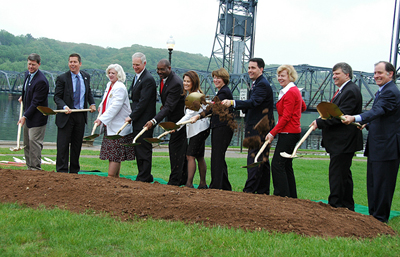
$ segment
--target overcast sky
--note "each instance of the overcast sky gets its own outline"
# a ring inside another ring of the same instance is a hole
[[[104,1],[70,0],[66,1],[42,0],[38,1],[12,0],[0,3],[0,28],[16,35],[24,35],[29,33],[36,38],[44,37],[67,42],[86,43],[106,47],[121,48],[137,44],[159,48],[166,48],[166,42],[171,34],[176,41],[175,50],[210,56],[214,40],[219,8],[219,0],[190,0]],[[389,60],[394,7],[395,0],[337,0],[333,1],[323,0],[259,0],[257,10],[255,52],[255,57],[262,57],[267,64],[307,64],[316,66],[331,67],[337,62],[346,61],[356,70],[372,72],[374,63],[381,60]]]

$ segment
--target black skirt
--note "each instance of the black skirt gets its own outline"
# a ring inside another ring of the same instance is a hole
[[[187,149],[187,153],[185,153],[189,156],[192,156],[197,158],[200,157],[204,157],[205,147],[205,141],[209,135],[210,133],[210,129],[207,129],[194,136],[189,139],[189,144]]]

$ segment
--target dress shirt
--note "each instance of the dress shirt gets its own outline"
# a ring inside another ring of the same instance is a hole
[[[86,89],[84,81],[82,76],[80,72],[77,74],[75,74],[71,72],[73,87],[73,92],[77,91],[76,90],[76,78],[77,76],[80,81],[80,100],[79,109],[83,109],[85,96],[85,89]]]

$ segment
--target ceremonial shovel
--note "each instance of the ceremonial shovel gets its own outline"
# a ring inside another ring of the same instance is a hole
[[[118,130],[116,135],[105,136],[105,138],[113,140],[121,138],[122,136],[118,134],[129,124],[129,122],[125,122],[123,126]]]
[[[246,166],[242,166],[241,168],[250,168],[255,167],[259,165],[263,162],[262,160],[258,162],[257,161],[257,160],[261,154],[265,149],[268,144],[268,140],[267,142],[266,140],[258,152],[254,160],[255,162],[251,164]]]
[[[170,131],[166,131],[158,136],[159,137],[153,138],[144,138],[144,140],[150,143],[159,143],[163,141],[161,138],[172,132],[174,130],[168,130]]]
[[[137,135],[133,140],[133,142],[128,144],[122,144],[120,145],[131,147],[129,146],[134,146],[142,144],[140,143],[136,143],[137,138],[139,138],[144,132],[148,130],[147,126],[146,128],[145,126]]]
[[[17,147],[13,148],[14,147],[10,147],[10,151],[17,151],[22,150],[25,146],[20,147],[20,137],[22,125],[20,122],[18,125],[17,143]],[[21,100],[20,110],[19,119],[23,118],[22,117],[23,111],[23,103]]]
[[[162,122],[158,125],[161,127],[165,130],[167,131],[174,130],[178,129],[180,126],[190,123],[191,123],[191,120],[186,120],[188,121],[179,122],[181,123],[176,123],[176,124],[172,122]],[[204,117],[209,117],[212,115],[210,114],[206,116]]]
[[[174,130],[178,129],[181,125],[185,125],[186,124],[191,123],[191,120],[186,120],[188,121],[184,121],[180,123],[168,122],[162,122],[158,125],[161,127],[165,130],[168,131]]]
[[[343,114],[337,105],[333,103],[327,102],[322,102],[317,105],[317,109],[322,119],[329,119],[333,117],[337,118],[341,120],[345,120],[345,117],[344,119]],[[360,124],[356,122],[352,122],[351,124],[360,127],[362,126]]]
[[[96,122],[93,127],[91,135],[89,136],[84,137],[83,140],[84,140],[88,141],[96,138],[99,137],[99,134],[94,134],[95,131],[98,125],[97,124]],[[101,115],[100,111],[97,117],[97,120]]]
[[[292,154],[289,154],[285,152],[281,152],[280,155],[285,158],[295,158],[300,157],[296,155],[298,149],[301,145],[306,139],[313,130],[314,129],[313,126],[308,129],[308,130],[298,143],[296,145]]]
[[[36,108],[46,116],[49,115],[54,115],[58,113],[65,113],[69,111],[65,110],[52,110],[51,108],[43,106],[39,106]],[[91,109],[70,109],[71,112],[84,112],[91,111]]]

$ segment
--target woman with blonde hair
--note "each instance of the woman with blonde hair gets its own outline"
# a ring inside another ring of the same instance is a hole
[[[285,158],[280,155],[281,152],[292,153],[296,144],[300,138],[301,128],[300,123],[301,113],[306,110],[306,105],[302,98],[300,91],[294,83],[297,80],[298,76],[296,71],[292,65],[281,65],[277,70],[277,79],[282,88],[279,93],[278,100],[276,104],[276,108],[278,113],[278,122],[274,128],[267,134],[266,139],[270,144],[276,136],[279,135],[275,150],[271,164],[274,190],[274,195],[281,196],[286,196],[294,198],[297,198],[297,193],[294,173],[293,170],[291,158]]]
[[[101,115],[95,122],[101,129],[105,136],[115,135],[120,128],[124,125],[125,119],[131,112],[128,94],[125,84],[126,76],[122,67],[118,64],[110,64],[106,70],[106,75],[110,80],[107,84],[103,98],[98,110]],[[119,177],[120,174],[121,162],[127,160],[134,160],[135,158],[133,147],[126,147],[120,144],[130,144],[133,140],[132,125],[128,124],[119,134],[124,137],[114,140],[103,137],[100,154],[100,159],[109,161],[108,177]]]

